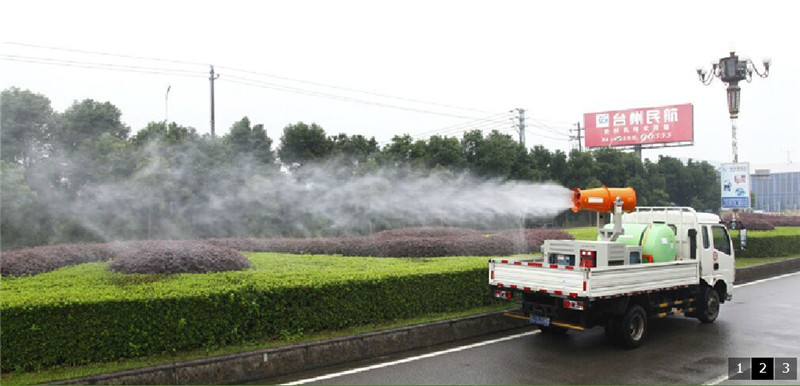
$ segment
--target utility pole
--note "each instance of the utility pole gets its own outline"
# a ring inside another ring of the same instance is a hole
[[[212,64],[210,67],[210,76],[209,81],[210,79],[211,101],[211,111],[210,115],[211,119],[210,118],[211,137],[214,138],[215,136],[215,115],[214,94],[215,96],[214,87],[214,81],[219,78],[219,75],[214,73],[214,68]]]
[[[165,94],[165,121],[168,125],[169,122],[168,115],[168,100],[169,94],[171,87],[169,84]]]
[[[519,124],[518,125],[519,136],[519,140],[522,145],[526,145],[525,134],[525,109],[519,108],[517,108]]]
[[[576,132],[577,130],[577,138],[579,151],[583,152],[582,147],[582,139],[581,130],[582,130],[580,121],[579,123],[578,121],[575,125],[577,127]],[[572,139],[576,139],[576,137],[571,137]]]

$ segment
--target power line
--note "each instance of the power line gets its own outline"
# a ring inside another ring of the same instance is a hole
[[[437,106],[468,111],[484,113],[492,113],[489,111],[459,106],[448,104],[422,100],[412,98],[402,97],[386,94],[362,90],[316,82],[303,80],[254,71],[224,66],[217,66],[221,69],[225,69],[233,71],[273,78],[288,81],[341,90],[351,92],[361,93],[369,95],[400,100],[410,102]]]
[[[201,72],[164,68],[123,65],[119,65],[107,63],[97,63],[77,61],[63,60],[50,58],[32,57],[13,55],[0,55],[0,59],[10,61],[40,64],[82,68],[95,69],[101,69],[117,71],[153,74],[182,76],[193,77],[203,76]]]
[[[435,102],[403,97],[333,85],[317,82],[308,81],[287,77],[244,69],[225,66],[217,66],[217,68],[222,69],[267,77],[317,86],[331,88],[351,92],[363,93],[363,94],[400,100],[410,102],[437,106],[468,111],[484,113],[490,113],[489,111]],[[75,49],[42,45],[14,42],[4,42],[4,44],[25,47],[53,50],[76,53],[133,59],[155,61],[170,63],[196,65],[206,66],[206,63],[142,56],[96,51]]]
[[[250,86],[295,93],[310,96],[327,98],[335,100],[358,103],[369,105],[422,113],[445,116],[459,118],[474,119],[474,117],[467,116],[409,107],[398,106],[380,102],[376,102],[333,94],[282,85],[230,75],[225,75],[219,80],[233,83]]]
[[[207,66],[207,63],[202,63],[187,61],[141,56],[130,55],[97,51],[84,50],[49,46],[15,42],[4,42],[4,44],[11,45],[34,48],[39,48],[44,49],[86,54],[104,56],[119,57],[124,58],[155,61],[180,64],[200,65]]]

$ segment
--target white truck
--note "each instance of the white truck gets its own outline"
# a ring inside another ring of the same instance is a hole
[[[598,213],[598,241],[548,240],[543,243],[541,258],[494,258],[489,261],[489,283],[496,297],[522,300],[522,310],[506,315],[527,320],[539,326],[543,333],[564,334],[570,329],[581,330],[603,325],[608,339],[629,348],[639,347],[646,337],[649,319],[681,314],[699,319],[702,323],[711,323],[718,317],[720,304],[732,298],[734,274],[734,250],[727,230],[717,215],[697,212],[689,207],[636,207],[635,192],[630,188],[603,188],[582,191],[576,188],[573,194],[573,211],[592,210]],[[613,211],[611,223],[605,224],[604,215]]]

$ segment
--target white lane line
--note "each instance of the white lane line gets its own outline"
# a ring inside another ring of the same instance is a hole
[[[496,339],[453,348],[445,350],[402,359],[354,369],[320,376],[312,378],[305,379],[283,384],[286,385],[298,385],[330,379],[342,376],[354,374],[377,369],[434,357],[447,354],[466,350],[474,348],[511,340],[540,333],[539,329],[518,334]]]
[[[788,277],[800,274],[800,272],[791,273],[769,278],[754,281],[739,285],[734,285],[734,288],[738,288],[760,283],[766,282],[786,277]],[[716,385],[725,381],[729,379],[728,375],[724,375],[704,383],[702,385]]]
[[[751,282],[746,283],[739,285],[734,285],[734,288],[738,288],[747,286],[760,283],[774,280],[782,278],[796,275],[800,274],[800,270],[799,272],[796,272],[782,275],[764,279],[758,280]]]
[[[716,385],[727,380],[728,380],[728,375],[725,375],[712,380],[702,384],[705,385]]]

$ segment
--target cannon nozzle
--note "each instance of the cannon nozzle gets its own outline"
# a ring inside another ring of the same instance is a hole
[[[625,212],[630,212],[634,210],[636,206],[636,194],[632,187],[622,188],[608,188],[604,186],[600,188],[581,190],[578,188],[573,188],[572,201],[572,211],[577,213],[582,210],[588,210],[605,213],[614,211],[614,202],[618,196],[622,201],[622,210]]]

